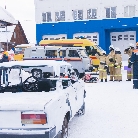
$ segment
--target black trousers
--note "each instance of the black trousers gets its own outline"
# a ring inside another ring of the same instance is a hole
[[[134,88],[138,89],[138,62],[134,62],[133,67],[133,82]]]

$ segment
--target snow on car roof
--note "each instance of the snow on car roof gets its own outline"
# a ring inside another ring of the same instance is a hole
[[[55,72],[55,75],[60,76],[60,67],[66,66],[67,67],[72,68],[71,64],[64,61],[57,61],[51,60],[53,61],[47,60],[27,60],[25,61],[13,61],[0,63],[0,68],[6,67],[9,68],[15,66],[21,66],[21,68],[30,67],[39,67],[46,66],[53,67],[53,71]]]
[[[47,60],[28,60],[24,61],[13,61],[0,63],[0,67],[7,67],[18,66],[22,66],[23,68],[23,66],[27,67],[28,65],[28,67],[33,66],[49,66],[53,67],[58,65],[59,66],[71,66],[71,64],[64,61],[57,61],[51,60],[53,61]]]

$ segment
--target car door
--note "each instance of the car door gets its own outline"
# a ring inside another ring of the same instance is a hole
[[[66,87],[66,92],[68,95],[68,102],[70,107],[71,113],[72,118],[76,113],[78,108],[77,103],[77,93],[74,86],[71,84],[67,89]]]
[[[80,81],[75,82],[73,85],[76,95],[76,99],[77,97],[76,102],[77,107],[76,111],[78,111],[81,107],[83,105],[84,99],[84,81],[82,80],[78,80]]]

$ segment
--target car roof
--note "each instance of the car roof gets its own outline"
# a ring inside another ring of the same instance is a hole
[[[8,67],[6,68],[16,66],[26,67],[30,67],[45,66],[53,67],[62,66],[71,66],[71,64],[64,61],[60,61],[50,60],[26,60],[22,61],[13,61],[0,63],[0,67]]]

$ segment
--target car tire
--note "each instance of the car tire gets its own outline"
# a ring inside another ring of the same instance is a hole
[[[62,124],[62,129],[61,138],[67,138],[68,136],[68,122],[67,117],[64,117],[63,126]]]
[[[85,102],[83,102],[83,104],[81,108],[79,110],[77,114],[78,114],[78,116],[86,114],[85,113]]]
[[[34,69],[31,71],[32,75],[33,76],[37,78],[42,78],[42,70],[40,69]]]

